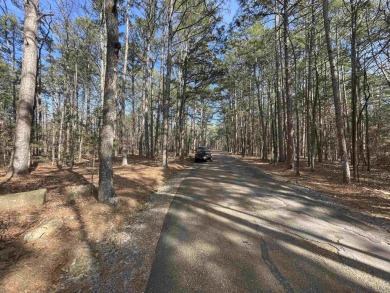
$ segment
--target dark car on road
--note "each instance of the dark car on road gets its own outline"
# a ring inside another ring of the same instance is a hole
[[[205,161],[209,160],[212,161],[212,156],[210,148],[202,146],[197,148],[196,147],[195,154],[195,162],[201,161]]]

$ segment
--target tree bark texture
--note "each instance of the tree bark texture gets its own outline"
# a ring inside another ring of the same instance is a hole
[[[180,159],[183,163],[184,160],[185,154],[185,113],[187,96],[186,88],[187,90],[187,85],[188,63],[188,57],[186,56],[185,55],[184,60],[182,79],[182,89],[180,102],[179,115],[179,155]]]
[[[102,7],[100,15],[100,21],[102,24],[102,29],[100,33],[100,42],[101,64],[100,80],[101,96],[101,102],[103,108],[104,93],[105,79],[106,70],[107,48],[106,44],[107,42],[107,35],[106,14],[106,1],[104,0],[102,3]]]
[[[117,80],[117,68],[119,55],[120,45],[118,38],[118,25],[117,0],[105,0],[105,9],[107,32],[107,44],[106,67],[103,107],[103,118],[100,139],[100,151],[99,182],[99,188],[98,197],[99,201],[108,201],[115,196],[115,193],[113,183],[113,164],[112,159],[114,136],[115,138],[114,128],[116,117]]]
[[[36,89],[37,61],[37,39],[38,17],[38,10],[39,0],[31,0],[29,1],[25,1],[24,8],[25,15],[24,22],[24,42],[22,66],[22,74],[20,87],[19,98],[16,122],[14,144],[14,152],[11,165],[11,171],[13,175],[22,175],[28,173],[29,165],[29,157],[30,139],[32,127],[33,117],[34,98]]]
[[[336,70],[331,40],[330,35],[330,23],[328,15],[328,0],[323,0],[323,14],[325,34],[327,46],[328,56],[330,65],[330,69],[332,84],[336,122],[337,132],[339,147],[341,153],[341,157],[343,176],[343,183],[350,183],[350,173],[348,156],[345,137],[344,134],[344,126],[342,117],[341,104],[338,79],[338,74]]]
[[[287,166],[290,170],[294,168],[294,136],[293,113],[293,106],[291,94],[291,86],[290,69],[289,60],[288,43],[289,15],[288,10],[288,6],[289,0],[284,0],[284,12],[283,21],[284,33],[283,37],[284,47],[284,58],[285,88],[286,101],[287,115]]]
[[[284,162],[285,160],[284,140],[283,137],[283,117],[282,100],[280,88],[280,83],[279,70],[280,66],[279,53],[280,52],[279,48],[280,34],[278,26],[279,26],[279,16],[278,13],[275,17],[275,64],[276,68],[275,73],[275,88],[277,104],[277,109],[276,107],[277,115],[277,122],[278,142],[278,146],[279,162]]]
[[[126,28],[125,43],[124,60],[122,80],[122,84],[121,107],[121,134],[122,156],[122,165],[124,166],[128,164],[127,157],[128,153],[127,138],[126,117],[125,115],[126,95],[126,80],[127,70],[128,56],[128,52],[129,46],[128,48],[129,36],[129,17],[127,13],[126,14]],[[127,1],[126,9],[129,9],[129,1]]]
[[[357,64],[357,17],[357,9],[355,1],[351,1],[351,63],[351,118],[352,140],[352,154],[353,176],[354,180],[358,180],[357,171],[358,152],[357,131],[357,104],[358,96],[357,91],[358,87]]]
[[[174,6],[175,0],[170,0],[168,15],[168,37],[167,56],[166,63],[167,69],[165,86],[163,98],[163,144],[162,161],[162,165],[164,168],[168,168],[168,138],[169,108],[170,92],[170,88],[172,65],[172,55],[173,35],[174,37],[173,28],[173,20]]]

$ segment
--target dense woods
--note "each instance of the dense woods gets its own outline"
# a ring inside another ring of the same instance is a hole
[[[112,185],[112,156],[121,156],[123,165],[128,164],[127,154],[157,158],[163,167],[168,167],[168,154],[184,160],[196,146],[202,145],[243,155],[255,155],[272,163],[284,163],[299,175],[300,159],[314,171],[317,163],[329,160],[339,162],[344,183],[350,182],[350,163],[353,180],[359,180],[359,170],[368,169],[374,164],[389,164],[390,146],[390,2],[357,0],[345,1],[242,1],[233,22],[229,25],[223,21],[224,8],[222,1],[206,0],[46,1],[6,1],[0,3],[0,136],[0,164],[11,168],[15,175],[25,173],[31,164],[48,159],[54,165],[71,167],[86,158],[93,163],[100,158],[100,200],[107,200],[115,195]]]
[[[363,168],[369,170],[372,163],[388,165],[389,145],[388,111],[390,90],[387,77],[389,73],[389,4],[383,1],[297,1],[241,1],[241,13],[236,19],[236,28],[229,34],[223,65],[227,76],[218,84],[223,97],[221,113],[224,122],[218,125],[219,141],[232,152],[259,156],[263,159],[275,162],[286,162],[287,168],[294,168],[299,176],[300,157],[307,158],[306,164],[314,171],[316,162],[327,160],[342,162],[343,182],[350,182],[349,163],[352,167],[353,179],[359,180],[359,171]]]

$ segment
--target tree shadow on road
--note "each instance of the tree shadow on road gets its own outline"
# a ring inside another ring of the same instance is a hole
[[[287,292],[300,291],[349,291],[381,291],[390,289],[390,268],[389,249],[385,242],[388,236],[385,232],[377,230],[360,218],[346,214],[344,208],[326,201],[324,197],[316,195],[312,196],[303,190],[285,184],[233,160],[228,160],[217,166],[201,166],[193,171],[183,183],[170,207],[156,251],[156,256],[146,292],[166,292],[170,290],[196,290],[192,287],[186,287],[185,280],[190,285],[192,276],[198,276],[200,289],[207,289],[207,279],[219,285],[222,279],[235,287],[239,283],[243,291],[252,292],[254,288],[266,290],[273,288],[275,280],[282,289]],[[253,279],[263,274],[272,274],[274,281],[265,281],[259,285]],[[272,204],[278,201],[285,204],[277,207],[263,205],[264,202]],[[156,288],[156,279],[164,283],[164,287]],[[221,255],[221,249],[227,245],[228,250],[224,249]],[[191,276],[185,275],[185,270],[190,272]],[[183,275],[178,277],[181,270]],[[237,277],[242,273],[244,277]]]

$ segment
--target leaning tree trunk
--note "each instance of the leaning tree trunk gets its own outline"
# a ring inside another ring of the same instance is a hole
[[[36,88],[37,62],[37,38],[38,16],[38,10],[39,0],[31,0],[25,2],[24,7],[25,14],[24,25],[24,45],[22,65],[22,74],[19,95],[19,99],[15,131],[14,147],[11,165],[11,175],[22,175],[28,173],[29,165],[29,159],[30,137],[32,128],[34,99]]]
[[[116,117],[117,80],[117,68],[120,45],[118,38],[118,25],[117,0],[105,0],[105,6],[107,33],[107,43],[106,68],[103,106],[103,116],[102,127],[100,137],[100,153],[99,157],[100,161],[99,172],[99,188],[98,197],[99,201],[108,201],[115,196],[115,193],[113,183],[113,165],[112,161],[113,143],[115,135],[114,128]]]
[[[328,0],[323,0],[323,14],[325,34],[327,46],[328,55],[330,66],[330,70],[332,82],[332,86],[336,119],[336,123],[337,131],[339,146],[341,153],[342,166],[343,174],[343,183],[350,183],[350,173],[348,156],[345,137],[344,132],[344,126],[342,116],[340,96],[338,78],[338,74],[336,70],[330,36],[330,23],[328,15]]]

